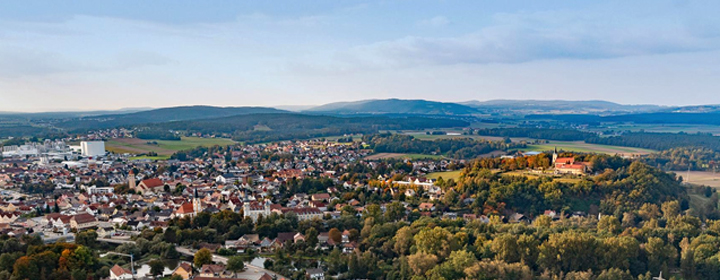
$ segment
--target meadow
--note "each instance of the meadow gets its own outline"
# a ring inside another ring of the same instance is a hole
[[[121,154],[127,153],[130,154],[146,154],[154,151],[159,156],[144,156],[132,158],[137,159],[147,158],[150,159],[165,159],[177,151],[191,149],[200,146],[231,145],[236,143],[230,139],[220,138],[182,137],[181,141],[161,140],[151,140],[132,138],[117,138],[106,141],[106,149],[110,152]]]
[[[445,180],[453,179],[453,180],[457,181],[459,178],[462,172],[462,170],[458,170],[454,171],[434,172],[426,175],[427,178],[432,179],[437,179],[441,177]]]
[[[540,144],[530,144],[522,151],[536,151],[540,152],[547,151],[551,151],[556,148],[560,151],[591,153],[598,153],[614,155],[616,154],[621,155],[646,155],[655,152],[654,150],[630,147],[615,146],[595,144],[591,144],[580,141],[549,141],[548,143]]]

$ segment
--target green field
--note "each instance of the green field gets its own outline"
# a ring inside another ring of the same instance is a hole
[[[108,151],[120,154],[126,153],[133,154],[145,154],[151,152],[157,153],[158,157],[139,157],[135,159],[165,159],[177,151],[191,149],[200,146],[204,146],[208,147],[218,145],[222,146],[236,143],[229,139],[217,138],[183,137],[181,141],[161,140],[148,140],[132,138],[120,138],[112,139],[106,142],[106,148]]]
[[[170,156],[166,156],[168,155],[164,156],[138,156],[130,157],[129,160],[146,160],[144,159],[153,160],[166,160],[170,158]]]
[[[426,177],[430,179],[437,179],[441,177],[445,180],[453,179],[454,181],[458,180],[462,172],[462,170],[457,170],[455,171],[435,172],[427,174]]]
[[[590,144],[579,141],[550,141],[546,144],[529,145],[522,151],[537,151],[541,152],[546,151],[551,151],[556,148],[559,150],[572,152],[593,153],[601,153],[614,155],[615,154],[632,154],[643,155],[655,152],[654,150],[630,147],[614,146],[595,144]]]

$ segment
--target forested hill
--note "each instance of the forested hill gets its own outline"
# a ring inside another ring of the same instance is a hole
[[[716,125],[720,125],[720,112],[691,113],[677,112],[658,112],[654,113],[646,113],[628,114],[604,116],[589,114],[569,114],[553,115],[547,114],[529,115],[524,118],[531,119],[548,119],[566,122],[576,124],[598,124],[602,122],[628,122],[642,124],[693,124]]]
[[[57,127],[69,130],[112,128],[122,126],[126,126],[149,123],[160,123],[164,122],[215,118],[239,115],[277,113],[286,113],[287,111],[263,107],[225,107],[203,106],[183,106],[181,107],[171,107],[126,114],[108,115],[97,116],[66,120],[56,124]]]
[[[436,128],[467,127],[469,123],[459,120],[424,118],[419,117],[405,118],[371,117],[340,117],[286,113],[278,113],[276,114],[258,114],[242,115],[220,118],[182,121],[148,124],[141,127],[153,130],[170,130],[219,135],[230,137],[237,141],[252,143],[294,139],[302,139],[335,135],[363,133],[362,134],[376,133],[380,130],[412,130]]]
[[[598,144],[624,146],[645,148],[659,150],[664,150],[681,147],[690,147],[705,148],[720,152],[720,137],[709,134],[663,133],[626,133],[620,136],[604,137],[589,137],[584,142]]]
[[[349,114],[415,114],[438,115],[468,115],[478,113],[476,109],[468,106],[455,103],[451,103],[420,100],[387,99],[385,100],[368,100],[353,102],[348,102],[332,103],[312,108],[304,112],[311,113]]]
[[[593,163],[600,175],[572,182],[560,182],[545,178],[534,179],[515,176],[500,176],[490,171],[489,167],[499,167],[500,160],[495,158],[479,159],[465,169],[455,188],[460,196],[477,196],[473,206],[490,212],[501,213],[506,209],[530,215],[538,215],[548,209],[559,211],[566,209],[588,211],[591,204],[597,206],[602,213],[616,213],[636,210],[647,203],[658,205],[670,200],[679,200],[683,205],[687,205],[688,199],[684,188],[674,175],[662,171],[639,161],[633,162],[603,155],[586,155],[583,160]],[[543,155],[536,158],[529,158],[528,162],[540,161],[548,156]],[[507,165],[519,169],[527,165],[517,164]]]
[[[658,110],[663,107],[655,105],[627,105],[599,100],[578,101],[556,100],[490,100],[488,101],[471,101],[460,103],[479,109],[492,109],[534,111],[594,111],[601,112],[599,111],[633,112]]]
[[[377,135],[367,135],[363,136],[362,140],[369,145],[376,152],[382,153],[386,152],[393,153],[412,153],[442,155],[452,158],[465,159],[471,159],[479,156],[497,151],[504,151],[514,148],[524,148],[525,144],[515,143],[506,143],[502,141],[495,141],[477,140],[470,138],[461,138],[439,139],[431,141],[419,140],[410,135],[394,134],[381,134]]]

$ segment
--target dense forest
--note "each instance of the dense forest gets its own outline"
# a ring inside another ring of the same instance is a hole
[[[369,145],[375,152],[382,153],[386,152],[391,153],[412,153],[442,155],[453,158],[466,159],[470,159],[496,151],[504,151],[511,148],[522,148],[524,144],[512,143],[506,143],[502,141],[495,141],[477,140],[470,138],[455,138],[430,140],[419,140],[410,135],[396,134],[380,134],[376,135],[367,135],[362,138],[363,142]]]
[[[514,176],[500,176],[488,169],[493,160],[489,159],[479,160],[467,167],[455,187],[455,191],[462,197],[475,197],[472,208],[481,214],[502,213],[507,209],[533,216],[542,213],[545,209],[562,210],[575,210],[590,211],[589,204],[595,204],[603,213],[622,213],[636,209],[645,203],[659,204],[667,200],[676,199],[687,205],[687,196],[684,189],[674,176],[640,162],[630,163],[614,157],[599,156],[588,160],[596,166],[599,174],[591,179],[587,178],[569,182],[559,182],[546,177],[536,179]],[[542,164],[548,160],[545,156],[526,161],[528,166],[535,164]],[[522,164],[516,163],[517,169],[522,169]],[[601,170],[601,166],[608,167]]]
[[[696,171],[715,170],[720,162],[720,153],[710,149],[702,147],[682,147],[678,148],[673,148],[656,153],[653,153],[642,159],[650,165],[667,170],[688,170],[688,169]]]
[[[603,116],[587,114],[563,114],[551,115],[547,114],[541,115],[529,115],[524,118],[531,119],[551,119],[576,124],[589,124],[594,125],[611,122],[621,123],[656,124],[692,124],[715,125],[720,125],[720,112],[689,113],[669,112],[656,112],[654,113],[643,113]]]
[[[716,151],[720,151],[720,138],[706,133],[689,134],[685,133],[657,133],[631,132],[619,136],[605,137],[591,137],[584,140],[589,143],[609,145],[624,146],[644,148],[658,150],[664,150],[681,147],[700,147],[710,149]]]
[[[511,137],[523,137],[528,138],[549,140],[568,141],[577,141],[586,139],[597,135],[593,133],[585,132],[572,129],[556,129],[534,128],[493,128],[491,129],[482,129],[474,130],[473,134],[488,136]]]
[[[153,140],[157,139],[158,140],[171,140],[178,141],[182,139],[179,135],[166,131],[155,129],[145,129],[141,130],[135,132],[135,137],[142,139]]]
[[[442,127],[461,127],[468,126],[467,122],[456,120],[424,118],[350,117],[346,118],[338,117],[295,114],[253,114],[235,116],[223,118],[172,122],[152,124],[146,126],[155,129],[180,131],[228,136],[237,141],[249,143],[255,143],[294,139],[303,139],[336,135],[353,134],[364,134],[375,133],[379,130],[412,130]]]

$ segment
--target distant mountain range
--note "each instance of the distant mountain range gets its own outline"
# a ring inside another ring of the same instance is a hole
[[[91,130],[124,127],[151,127],[155,124],[169,124],[153,126],[158,129],[171,129],[176,130],[184,125],[201,131],[200,127],[212,127],[214,132],[232,134],[223,128],[241,127],[246,130],[246,122],[253,122],[261,128],[269,128],[277,134],[284,130],[299,134],[306,124],[319,135],[326,135],[331,131],[364,131],[394,129],[398,119],[410,121],[419,120],[440,119],[456,121],[437,123],[441,127],[465,126],[472,122],[506,120],[554,120],[579,124],[586,123],[613,122],[714,124],[719,122],[707,118],[717,119],[720,113],[720,105],[707,105],[676,107],[649,105],[626,105],[597,100],[585,101],[506,100],[472,101],[457,103],[422,100],[382,99],[332,103],[301,110],[305,106],[284,106],[293,111],[264,107],[240,107],[184,106],[154,109],[142,108],[133,108],[111,111],[26,113],[0,112],[0,137],[40,135],[54,133],[81,133]],[[288,123],[286,127],[270,123],[263,124],[263,120]],[[330,116],[335,118],[307,118],[319,115]],[[253,138],[265,132],[257,132],[252,132]],[[278,118],[272,114],[286,115]],[[374,123],[367,127],[365,121]],[[374,116],[381,119],[368,119]],[[222,126],[212,125],[220,122]],[[251,116],[246,118],[238,116]]]
[[[469,115],[479,113],[477,109],[462,104],[420,100],[385,99],[383,100],[366,100],[350,102],[344,102],[332,103],[312,108],[303,112],[310,113],[325,113],[346,115],[355,114],[415,114],[438,115]]]
[[[488,101],[469,101],[459,103],[479,109],[493,109],[523,111],[543,111],[547,112],[560,111],[609,112],[625,112],[656,111],[667,107],[655,105],[627,105],[598,100],[578,101],[552,100],[490,100]]]
[[[206,119],[253,114],[282,113],[287,113],[288,111],[264,107],[224,107],[202,106],[183,106],[179,107],[173,107],[156,109],[132,113],[94,116],[65,120],[55,125],[61,128],[70,130],[77,129],[85,129],[90,128],[95,129],[151,123],[158,123],[176,121]]]
[[[80,111],[68,111],[46,112],[29,113],[27,112],[0,112],[0,117],[11,118],[36,119],[53,119],[74,118],[95,116],[108,115],[113,115],[134,113],[144,111],[152,110],[154,108],[144,107],[139,108],[126,108],[115,110]]]

